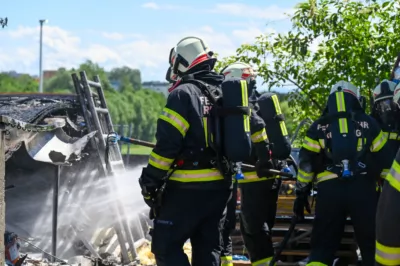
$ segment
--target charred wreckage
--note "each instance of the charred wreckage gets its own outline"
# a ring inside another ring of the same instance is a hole
[[[94,223],[84,209],[85,200],[97,193],[108,193],[111,188],[103,188],[102,192],[87,188],[97,179],[105,178],[125,170],[118,144],[108,148],[106,139],[108,134],[114,131],[98,75],[91,81],[87,79],[85,72],[72,75],[76,94],[0,94],[0,130],[2,138],[0,147],[4,148],[5,174],[5,203],[5,228],[1,227],[5,237],[3,250],[7,264],[11,266],[20,265],[24,262],[49,260],[54,263],[67,264],[104,264],[109,263],[137,265],[136,249],[146,240],[135,241],[141,236],[131,230],[131,221],[121,218],[108,228],[92,228]],[[125,217],[123,208],[117,200],[113,205],[112,212],[115,217]]]

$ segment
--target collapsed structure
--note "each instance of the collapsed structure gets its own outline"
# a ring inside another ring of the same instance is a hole
[[[116,200],[109,206],[104,206],[104,213],[99,209],[94,217],[86,213],[85,204],[97,193],[110,193],[114,182],[108,182],[107,186],[96,189],[89,189],[100,179],[105,179],[111,175],[121,173],[125,170],[118,145],[107,146],[107,135],[114,130],[99,80],[93,81],[88,80],[85,73],[81,72],[79,76],[72,74],[77,95],[47,94],[0,94],[0,123],[6,126],[3,130],[5,137],[6,185],[15,188],[6,192],[6,230],[15,232],[22,241],[20,251],[34,253],[49,253],[48,258],[56,262],[59,258],[66,259],[79,255],[89,255],[99,259],[112,255],[117,256],[121,254],[123,263],[135,262],[137,257],[134,239],[139,237],[137,232],[131,232],[132,221],[126,221],[123,208]],[[100,217],[112,216],[115,224],[106,224],[107,228],[96,228],[101,222]]]

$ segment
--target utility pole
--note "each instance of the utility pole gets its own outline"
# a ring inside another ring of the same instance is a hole
[[[48,22],[49,21],[45,19],[41,19],[40,21],[39,19],[40,27],[40,47],[39,64],[39,93],[43,93],[43,78],[42,61],[42,51],[43,33],[43,24]]]

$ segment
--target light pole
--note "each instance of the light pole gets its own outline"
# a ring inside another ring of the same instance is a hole
[[[45,19],[41,19],[40,21],[39,19],[40,25],[40,50],[39,67],[39,93],[43,93],[43,79],[42,62],[42,48],[43,30],[43,24],[48,22],[49,21]]]

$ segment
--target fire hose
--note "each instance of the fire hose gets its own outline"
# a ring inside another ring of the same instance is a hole
[[[149,142],[132,138],[121,136],[113,132],[108,135],[107,143],[109,143],[110,142],[114,144],[120,141],[127,143],[135,144],[138,145],[153,148],[157,145],[156,144]],[[285,172],[282,172],[278,170],[272,169],[266,169],[265,172],[274,175],[278,175],[282,177],[286,177],[290,179],[293,178],[293,174]],[[246,164],[242,164],[243,167],[251,171],[255,170],[255,166]]]

